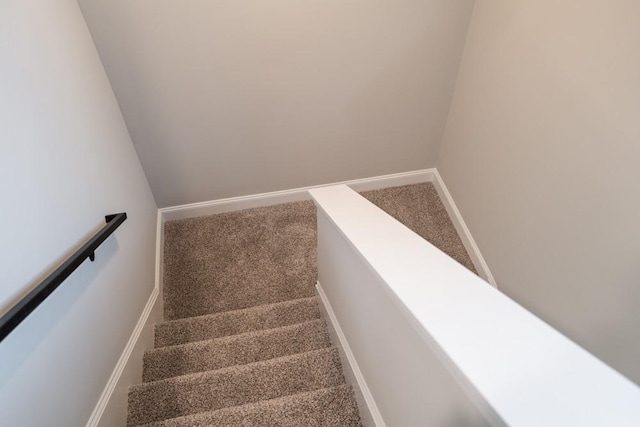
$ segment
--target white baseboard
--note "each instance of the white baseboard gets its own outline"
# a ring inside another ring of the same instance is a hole
[[[142,358],[144,351],[153,348],[153,330],[154,324],[162,319],[163,309],[162,291],[164,243],[164,219],[162,213],[158,211],[157,218],[156,238],[155,277],[154,288],[118,361],[96,405],[85,427],[114,427],[126,424],[128,390],[131,385],[141,381],[142,365]]]
[[[360,412],[362,423],[364,427],[386,427],[385,423],[364,378],[353,353],[339,324],[330,303],[319,282],[317,282],[316,289],[322,303],[321,308],[329,323],[331,337],[335,344],[339,350],[346,380],[354,389]]]
[[[132,333],[115,367],[86,425],[87,427],[110,426],[118,424],[110,422],[104,422],[104,417],[107,408],[114,398],[114,393],[117,389],[121,390],[125,397],[119,395],[120,401],[118,406],[122,406],[122,400],[124,400],[124,420],[126,423],[126,392],[130,384],[120,384],[126,368],[134,371],[141,370],[141,359],[131,357],[138,344],[141,335],[150,318],[150,314],[154,310],[159,292],[155,286]],[[123,419],[122,414],[112,415],[115,418]],[[140,364],[140,367],[135,366],[130,368],[127,365]],[[115,411],[122,412],[122,408],[115,408]]]
[[[433,184],[451,219],[480,277],[481,277],[493,286],[497,288],[497,284],[477,245],[463,219],[462,216],[438,171],[434,168],[433,173]]]
[[[432,181],[435,168],[414,171],[374,177],[293,189],[210,201],[163,208],[159,210],[165,220],[175,220],[241,210],[306,200],[311,200],[308,190],[341,184],[348,185],[356,191],[365,191]]]
[[[155,270],[155,287],[158,291],[158,304],[160,304],[160,312],[163,313],[163,292],[164,258],[164,227],[166,220],[162,212],[159,209],[157,213],[156,238]]]
[[[337,185],[347,185],[357,192],[428,182],[433,183],[472,261],[480,276],[496,288],[497,285],[481,253],[443,181],[436,168],[406,172],[340,182],[259,194],[236,197],[170,207],[159,209],[158,223],[170,220],[175,220],[216,214],[306,200],[310,200],[309,190]],[[162,278],[161,271],[157,271],[156,281],[158,286],[158,277]],[[161,253],[156,259],[161,261]],[[155,264],[162,266],[162,262]]]

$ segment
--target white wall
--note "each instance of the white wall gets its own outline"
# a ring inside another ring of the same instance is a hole
[[[439,170],[489,265],[500,289],[640,384],[640,221],[640,4],[636,1],[602,1],[560,2],[548,0],[524,0],[516,2],[485,0],[476,3],[438,165]]]
[[[79,0],[112,84],[157,201],[161,207],[420,169],[434,166],[445,123],[473,0],[357,0],[348,2],[337,0],[210,1],[138,0]]]
[[[0,270],[3,276],[0,291],[0,312],[4,312],[87,238],[104,225],[104,214],[126,211],[130,218],[97,250],[95,263],[87,261],[26,320],[0,344],[0,401],[2,426],[79,426],[85,424],[116,363],[153,288],[156,207],[116,101],[76,1],[10,0],[0,3],[0,201]]]

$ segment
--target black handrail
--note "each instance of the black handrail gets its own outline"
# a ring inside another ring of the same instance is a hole
[[[107,224],[86,243],[72,255],[68,259],[16,304],[4,315],[0,319],[0,341],[4,340],[29,314],[33,311],[76,269],[88,258],[93,262],[95,259],[95,251],[127,218],[126,212],[110,215],[105,216]]]

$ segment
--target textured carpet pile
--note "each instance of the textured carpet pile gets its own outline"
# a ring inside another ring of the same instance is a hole
[[[128,425],[153,427],[256,426],[360,426],[360,420],[352,388],[345,383],[338,352],[331,342],[315,296],[316,266],[316,217],[313,202],[300,202],[168,222],[165,227],[165,264],[164,289],[165,321],[155,327],[155,348],[144,354],[143,383],[130,387]],[[473,266],[432,184],[419,184],[362,193],[365,197],[467,267],[473,270]]]

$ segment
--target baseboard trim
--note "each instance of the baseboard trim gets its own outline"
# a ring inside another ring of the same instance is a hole
[[[280,204],[301,201],[310,200],[309,190],[338,185],[347,185],[355,191],[367,191],[391,187],[429,182],[433,183],[479,275],[497,289],[497,284],[489,268],[462,217],[453,199],[436,168],[419,170],[340,182],[251,195],[209,201],[163,208],[158,210],[158,236],[164,233],[164,222],[170,220],[176,220]],[[162,271],[156,266],[156,286],[161,290]],[[156,254],[157,266],[162,266],[162,251]],[[157,244],[159,248],[163,248],[163,240]]]
[[[159,209],[157,213],[156,238],[155,270],[155,288],[158,290],[160,299],[159,303],[163,304],[162,294],[164,269],[164,245],[165,239],[164,232],[165,218],[162,212]]]
[[[480,277],[481,277],[493,286],[497,288],[497,284],[472,235],[438,171],[434,168],[433,173],[433,184],[449,215]]]
[[[415,171],[373,177],[333,183],[252,195],[229,198],[163,208],[159,210],[164,220],[175,220],[235,211],[252,208],[261,207],[306,200],[310,200],[309,190],[336,185],[348,185],[356,191],[365,191],[432,181],[436,169],[424,169]]]
[[[341,359],[347,359],[346,365],[343,360],[343,367],[351,372],[344,372],[348,382],[352,382],[356,395],[361,413],[362,422],[364,426],[386,427],[384,420],[367,385],[365,380],[347,340],[340,326],[330,303],[319,282],[317,282],[316,289],[322,303],[324,311],[329,321],[329,325],[332,329],[332,337],[335,336],[338,341],[337,346],[341,354]],[[368,413],[362,415],[362,409],[366,409]]]
[[[140,336],[155,305],[159,292],[158,288],[154,288],[152,292],[126,345],[93,411],[86,425],[88,427],[98,427],[100,421],[121,377],[124,370],[127,365]]]

